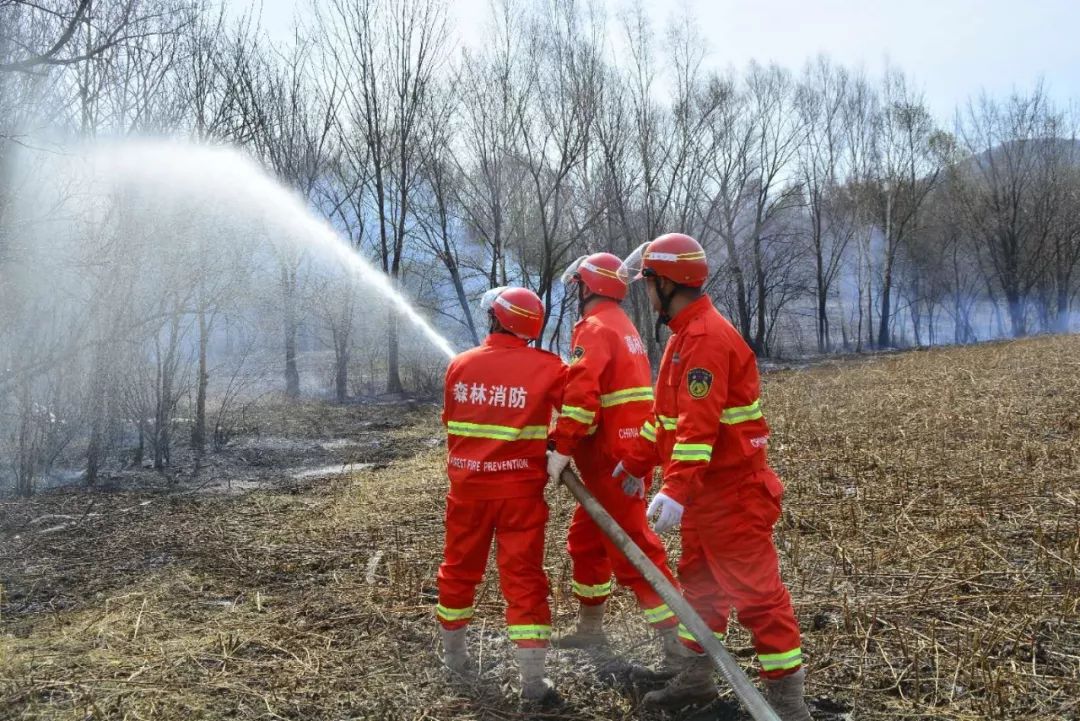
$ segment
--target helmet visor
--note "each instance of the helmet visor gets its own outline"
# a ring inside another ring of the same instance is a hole
[[[484,293],[480,302],[480,308],[483,313],[491,310],[501,293],[507,290],[508,286],[500,286],[489,290]]]
[[[625,259],[617,272],[618,276],[624,283],[629,284],[643,277],[642,275],[644,254],[650,242],[646,242],[641,245],[635,250]]]
[[[578,282],[577,274],[582,264],[588,256],[582,255],[570,264],[561,276],[561,281],[563,285],[568,286]]]

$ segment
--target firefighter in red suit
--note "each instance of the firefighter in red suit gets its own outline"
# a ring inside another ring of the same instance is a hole
[[[549,476],[555,483],[572,456],[584,484],[650,559],[674,582],[661,540],[646,523],[644,496],[626,496],[610,470],[631,448],[644,422],[651,416],[653,396],[651,372],[645,346],[620,304],[627,292],[627,283],[617,274],[623,261],[610,253],[599,253],[578,258],[561,277],[568,291],[577,294],[580,316],[571,336],[571,360],[562,404],[553,437],[554,447],[548,461]],[[578,504],[570,527],[567,547],[573,563],[572,589],[580,604],[576,628],[572,633],[555,638],[555,645],[566,648],[586,648],[607,645],[602,625],[605,605],[612,589],[612,573],[621,585],[631,588],[647,621],[659,632],[670,652],[678,645],[676,617],[656,592],[593,521],[584,508]]]
[[[626,260],[620,272],[626,279],[643,278],[651,305],[672,333],[665,349],[657,381],[652,419],[645,423],[634,449],[615,467],[627,493],[642,493],[643,479],[657,462],[662,466],[663,484],[646,511],[660,533],[681,524],[682,552],[678,573],[687,599],[721,640],[726,632],[729,612],[734,607],[740,622],[751,632],[770,704],[784,721],[807,721],[800,633],[788,592],[781,579],[772,530],[781,513],[782,484],[766,461],[769,430],[761,410],[759,377],[754,353],[701,289],[709,274],[704,249],[691,237],[672,232],[642,246]],[[651,705],[671,707],[712,699],[717,691],[712,666],[686,628],[679,627],[686,653],[678,673],[663,689],[649,693],[644,700]]]
[[[537,294],[522,288],[498,288],[486,293],[480,307],[488,312],[491,331],[482,345],[460,354],[451,361],[445,377],[443,421],[447,429],[450,489],[447,500],[444,560],[438,571],[439,600],[436,612],[441,631],[444,665],[461,674],[475,668],[466,651],[465,630],[472,618],[475,589],[483,578],[493,538],[496,542],[500,586],[507,604],[506,623],[521,674],[523,699],[540,701],[556,696],[545,674],[545,656],[551,634],[551,615],[548,602],[549,586],[543,567],[544,533],[549,511],[544,499],[548,425],[561,403],[567,368],[557,356],[529,345],[542,331],[544,308]]]

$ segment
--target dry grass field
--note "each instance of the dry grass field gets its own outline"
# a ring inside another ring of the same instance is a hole
[[[282,484],[240,494],[198,493],[182,488],[51,492],[32,501],[0,503],[0,719],[522,719],[509,689],[515,677],[502,627],[502,606],[493,575],[480,590],[471,641],[486,672],[472,689],[450,685],[437,669],[433,605],[445,487],[436,408],[420,408],[378,431],[385,442],[409,451],[334,481]],[[777,530],[784,572],[800,615],[811,672],[809,690],[820,717],[867,719],[1077,719],[1080,705],[1080,337],[1063,337],[847,361],[767,375],[763,400],[774,430],[773,461],[788,486],[784,516]],[[584,719],[649,718],[638,706],[643,692],[576,652],[557,652],[551,670],[568,703],[544,718]],[[558,625],[568,625],[574,612],[563,540],[572,505],[566,491],[550,489],[553,514],[547,553]],[[657,653],[626,592],[617,593],[611,625],[618,651],[628,658],[651,662]],[[397,411],[359,407],[329,424],[293,423],[290,434],[348,435],[350,427]],[[695,715],[697,719],[738,717],[730,697]],[[737,631],[728,644],[751,670],[749,639]],[[50,515],[74,517],[67,528],[44,534]]]

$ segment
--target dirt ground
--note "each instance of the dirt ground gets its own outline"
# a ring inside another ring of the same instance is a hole
[[[438,408],[414,405],[271,408],[224,452],[210,459],[197,480],[172,483],[137,474],[96,491],[66,489],[0,505],[0,719],[373,719],[654,718],[639,707],[645,689],[628,684],[621,666],[601,665],[577,652],[554,652],[551,675],[567,698],[566,707],[541,714],[522,712],[513,697],[514,674],[494,571],[480,590],[470,642],[485,672],[472,689],[449,684],[438,669],[433,611],[445,488]],[[789,488],[776,538],[802,626],[816,719],[1077,719],[1080,709],[1080,336],[914,353],[768,374],[763,400],[774,431],[772,460]],[[548,490],[553,517],[546,554],[558,627],[571,623],[570,568],[563,544],[572,504],[565,490]],[[658,652],[625,589],[616,594],[610,628],[621,656],[654,662]],[[701,720],[742,717],[729,694],[710,707],[682,717]],[[737,629],[728,642],[733,654],[754,673],[749,637]],[[330,464],[336,471],[303,475]]]

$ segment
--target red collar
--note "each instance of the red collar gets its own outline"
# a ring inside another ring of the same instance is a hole
[[[528,345],[529,341],[514,335],[503,333],[490,333],[484,340],[483,347],[512,348],[524,347]]]
[[[613,307],[618,307],[618,303],[611,299],[602,297],[586,311],[579,321],[580,322],[599,314]]]
[[[674,333],[678,333],[682,331],[695,319],[707,312],[714,309],[711,299],[708,295],[702,295],[683,308],[668,324],[670,330]]]

